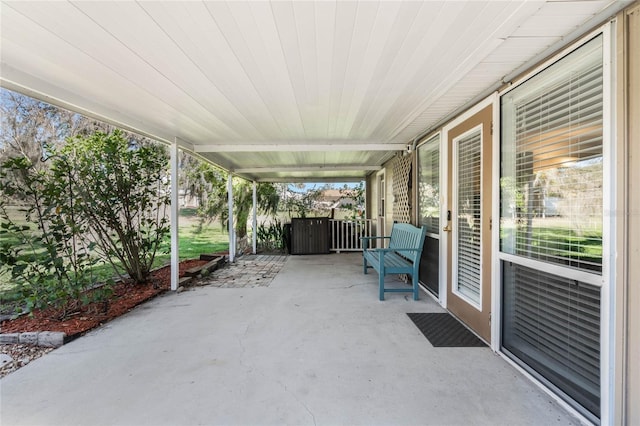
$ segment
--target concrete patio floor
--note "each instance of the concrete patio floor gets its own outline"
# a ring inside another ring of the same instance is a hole
[[[384,303],[377,300],[377,274],[362,275],[360,254],[336,254],[311,256],[290,256],[269,286],[236,288],[201,287],[178,294],[167,294],[141,306],[126,315],[52,352],[0,381],[1,425],[33,424],[84,425],[120,424],[125,425],[265,425],[269,424],[320,425],[549,425],[580,424],[577,420],[489,348],[434,348],[406,316],[406,312],[439,312],[444,310],[425,294],[419,302],[412,301],[409,294],[390,294]]]

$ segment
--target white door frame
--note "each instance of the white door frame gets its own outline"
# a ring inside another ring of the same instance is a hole
[[[459,170],[458,163],[458,157],[455,150],[458,141],[473,133],[480,132],[480,180],[482,181],[484,171],[482,165],[484,156],[482,150],[484,137],[483,124],[481,123],[459,135],[453,139],[452,179],[453,180],[452,197],[452,206],[450,206],[452,221],[451,225],[452,243],[452,292],[458,297],[477,310],[482,311],[482,300],[483,295],[482,274],[484,268],[483,261],[488,253],[484,253],[481,249],[481,241],[483,240],[484,234],[481,226],[480,233],[480,266],[479,299],[477,302],[472,300],[466,295],[460,292],[456,283],[458,276],[457,272],[459,259],[458,250],[458,222],[457,220],[459,208],[457,202],[459,186],[458,177]],[[480,183],[480,195],[482,201],[485,195],[482,190],[482,186]]]

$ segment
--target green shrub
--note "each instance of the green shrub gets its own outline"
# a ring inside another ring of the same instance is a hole
[[[265,250],[283,250],[285,245],[284,238],[284,227],[278,219],[268,224],[263,223],[259,224],[256,232],[257,242],[260,247]]]
[[[97,260],[92,254],[93,244],[83,238],[88,225],[86,220],[77,214],[75,207],[76,195],[68,175],[58,175],[51,170],[35,168],[31,161],[24,157],[8,159],[2,165],[0,176],[0,237],[0,263],[3,269],[8,269],[24,302],[24,308],[28,311],[37,308],[53,307],[60,310],[60,316],[65,317],[73,308],[74,302],[89,301],[87,290],[94,284],[90,268]],[[8,213],[7,202],[10,198],[22,200],[26,206],[23,210],[27,224],[18,224]]]
[[[118,275],[123,269],[134,282],[145,282],[148,278],[157,253],[169,231],[169,219],[166,213],[170,197],[167,184],[168,158],[162,146],[127,139],[124,133],[116,130],[109,134],[98,132],[88,136],[69,138],[63,147],[46,147],[48,167],[37,167],[26,157],[10,158],[1,165],[0,182],[0,270],[9,271],[28,310],[51,307],[58,309],[62,318],[79,305],[106,299],[111,295],[110,280],[106,286],[96,287],[92,267],[99,261],[110,263]],[[26,222],[22,223],[9,216],[8,200],[21,201]]]

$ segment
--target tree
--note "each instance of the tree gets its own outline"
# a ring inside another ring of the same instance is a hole
[[[191,174],[189,182],[196,183],[191,190],[196,194],[202,194],[203,201],[197,214],[204,220],[220,219],[222,226],[228,226],[228,205],[227,174],[220,169],[203,162],[201,162],[195,171],[186,172]],[[253,207],[253,183],[246,180],[234,177],[232,182],[234,201],[234,213],[237,236],[241,238],[247,235],[247,223]],[[257,210],[264,214],[276,214],[280,198],[276,186],[270,183],[258,183],[256,188],[257,196]]]
[[[315,208],[317,201],[322,197],[322,189],[315,188],[305,189],[305,184],[292,184],[288,190],[289,193],[285,201],[284,208],[288,211],[290,216],[292,212],[298,216],[296,217],[305,218]],[[291,188],[297,188],[299,191],[292,190]]]
[[[365,190],[363,182],[359,182],[355,187],[349,187],[345,184],[343,188],[340,189],[341,199],[346,200],[352,201],[342,206],[350,212],[348,219],[351,220],[364,219]]]
[[[114,266],[117,273],[122,267],[134,282],[146,282],[157,252],[169,230],[166,212],[170,197],[167,186],[168,157],[164,148],[156,144],[143,143],[134,138],[127,138],[124,132],[116,130],[108,134],[97,132],[91,135],[69,138],[64,146],[44,147],[49,157],[43,160],[48,167],[38,168],[25,156],[19,155],[3,162],[0,177],[0,233],[3,237],[0,243],[0,260],[3,267],[10,268],[12,278],[19,284],[29,309],[51,306],[62,309],[61,318],[73,310],[77,305],[108,294],[109,286],[94,290],[94,280],[90,268],[98,257]],[[10,198],[24,200],[27,225],[18,223],[8,215],[7,202]]]
[[[253,184],[243,179],[237,179],[234,183],[233,187],[234,197],[234,204],[236,219],[236,229],[239,239],[247,235],[247,222],[252,210],[253,202]],[[269,183],[258,183],[256,188],[257,196],[257,210],[262,213],[270,215],[276,214],[279,202],[279,196],[275,187]]]
[[[64,144],[67,138],[78,135],[88,136],[98,131],[105,133],[110,133],[116,130],[115,126],[55,106],[19,93],[0,87],[0,163],[10,158],[23,157],[28,159],[33,167],[40,169],[49,167],[49,163],[41,161],[47,154],[47,147],[56,147]],[[149,143],[151,139],[140,137],[136,137],[138,141]]]
[[[2,131],[0,133],[0,163],[11,158],[22,157],[28,159],[31,167],[37,169],[42,169],[45,165],[41,161],[46,145],[55,146],[62,142],[73,130],[77,121],[77,115],[41,101],[4,89],[0,89],[0,123]]]
[[[199,206],[203,205],[207,198],[207,194],[214,192],[219,193],[223,188],[226,177],[222,170],[211,167],[206,163],[184,151],[179,151],[179,187],[184,193],[196,198]],[[208,173],[213,173],[217,176],[208,176]]]
[[[165,148],[161,145],[148,143],[129,137],[122,131],[116,130],[110,133],[97,132],[89,136],[77,136],[69,139],[65,146],[55,152],[53,170],[56,177],[67,174],[71,177],[76,199],[75,209],[87,222],[87,233],[91,241],[95,242],[98,254],[106,261],[112,264],[117,271],[120,265],[134,282],[141,283],[148,279],[156,254],[169,231],[169,219],[167,214],[170,198],[168,183],[168,156]]]

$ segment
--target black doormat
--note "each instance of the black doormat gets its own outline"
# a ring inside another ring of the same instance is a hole
[[[407,313],[409,317],[434,347],[486,347],[486,344],[449,313]]]

